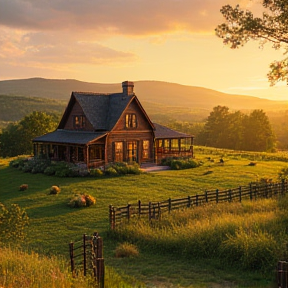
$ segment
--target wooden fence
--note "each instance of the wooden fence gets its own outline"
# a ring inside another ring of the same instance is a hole
[[[76,242],[70,242],[69,246],[70,256],[71,270],[74,277],[80,272],[85,276],[89,273],[94,276],[96,281],[99,288],[104,288],[104,271],[103,246],[103,239],[97,234],[99,233],[94,233],[93,236],[87,236],[85,233],[82,238],[82,239]]]
[[[280,288],[288,288],[288,262],[284,261],[279,261],[277,265],[277,287]]]
[[[127,222],[133,217],[140,217],[145,214],[151,222],[152,219],[160,219],[162,213],[169,213],[173,210],[183,208],[195,207],[209,203],[214,203],[238,201],[240,202],[244,199],[254,200],[258,198],[268,198],[287,193],[288,188],[287,181],[283,180],[282,182],[276,183],[252,183],[248,186],[241,186],[237,188],[220,191],[218,189],[211,191],[205,191],[204,193],[177,199],[173,199],[169,198],[168,200],[156,202],[143,203],[139,200],[137,204],[129,204],[125,206],[115,207],[111,205],[109,207],[109,215],[110,227],[112,230],[123,223]]]

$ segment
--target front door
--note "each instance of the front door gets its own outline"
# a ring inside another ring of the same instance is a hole
[[[131,141],[127,142],[127,162],[138,162],[137,143],[137,141]]]

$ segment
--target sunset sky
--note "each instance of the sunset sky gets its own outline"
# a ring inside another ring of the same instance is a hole
[[[75,79],[88,82],[107,83],[119,83],[125,80],[135,81],[142,80],[157,80],[193,86],[199,86],[233,94],[242,94],[278,100],[288,100],[287,83],[282,83],[270,88],[266,75],[270,62],[284,58],[282,51],[275,51],[268,45],[259,50],[259,42],[252,42],[240,49],[232,50],[223,45],[222,41],[215,36],[214,28],[223,22],[220,10],[223,5],[230,4],[234,6],[239,3],[241,7],[257,12],[261,9],[258,0],[0,0],[0,80],[19,79],[37,77],[56,79]]]

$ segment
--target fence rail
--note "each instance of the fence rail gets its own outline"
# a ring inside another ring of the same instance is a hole
[[[94,276],[99,288],[104,288],[104,270],[103,247],[103,239],[99,236],[97,232],[96,232],[91,236],[84,234],[81,240],[74,242],[70,242],[69,245],[70,259],[72,276],[73,274],[74,278],[79,271],[83,272],[83,275],[86,276],[89,272]]]
[[[125,206],[115,207],[112,205],[109,206],[109,215],[110,227],[112,230],[123,223],[129,221],[133,217],[140,217],[144,215],[148,216],[149,222],[153,219],[160,219],[162,213],[169,213],[173,210],[183,208],[195,207],[210,203],[215,203],[239,201],[240,203],[244,199],[254,200],[258,198],[270,198],[279,195],[283,195],[287,193],[288,188],[287,181],[283,180],[281,182],[275,183],[252,183],[248,186],[241,186],[237,188],[220,191],[218,189],[211,191],[205,191],[204,193],[177,199],[169,199],[162,201],[156,202],[142,203],[140,199],[137,204],[129,204]]]

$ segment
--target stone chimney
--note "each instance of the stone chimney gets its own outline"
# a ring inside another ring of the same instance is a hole
[[[123,82],[122,83],[123,93],[125,96],[129,96],[134,95],[134,90],[133,92],[134,84],[134,83],[129,81],[125,81]]]

